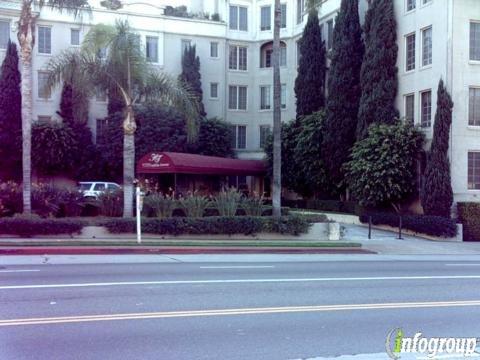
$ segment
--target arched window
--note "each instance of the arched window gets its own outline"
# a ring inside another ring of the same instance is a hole
[[[272,59],[273,51],[273,42],[269,42],[264,44],[263,44],[260,49],[260,67],[263,68],[268,68],[273,66],[273,57]],[[287,59],[286,45],[284,42],[280,42],[280,66],[284,67],[285,65],[286,67],[286,57]]]

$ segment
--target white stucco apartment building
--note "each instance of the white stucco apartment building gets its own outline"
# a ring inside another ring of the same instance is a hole
[[[100,0],[90,0],[93,10],[80,19],[45,8],[41,10],[37,25],[37,42],[34,52],[34,120],[53,116],[58,109],[60,88],[50,96],[42,91],[43,71],[49,59],[65,49],[79,46],[91,24],[101,23],[114,24],[116,19],[126,19],[140,35],[152,63],[173,76],[177,76],[181,70],[181,56],[184,46],[195,44],[200,58],[204,104],[209,117],[220,117],[235,126],[235,147],[240,158],[262,158],[264,137],[272,123],[272,70],[270,66],[270,49],[273,36],[273,2],[269,0],[182,0],[191,13],[219,14],[221,21],[202,20],[198,18],[181,18],[164,15],[165,5],[179,5],[165,0],[125,0],[123,9],[111,11],[100,6]],[[480,0],[394,0],[397,25],[399,91],[396,103],[402,117],[411,118],[423,128],[428,138],[432,136],[438,82],[442,77],[455,102],[451,136],[450,157],[452,165],[452,185],[456,201],[480,201]],[[281,64],[282,100],[282,121],[295,118],[294,86],[298,57],[297,44],[306,21],[304,0],[282,0],[282,22],[281,37],[283,46]],[[7,38],[16,41],[16,21],[19,15],[20,2],[16,0],[1,0],[0,5],[0,61],[4,57]],[[323,0],[319,15],[326,46],[330,47],[334,22],[341,0]],[[101,131],[106,111],[106,99],[101,95],[91,100],[89,123],[95,134]],[[360,14],[363,19],[368,0],[360,0]]]

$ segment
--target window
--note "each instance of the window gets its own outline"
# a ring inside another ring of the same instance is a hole
[[[424,127],[429,127],[431,126],[432,104],[432,94],[430,90],[421,93],[421,126]]]
[[[287,100],[286,93],[286,84],[281,84],[281,107],[282,109],[286,109],[286,98]]]
[[[51,27],[39,26],[38,29],[38,52],[42,54],[51,54]]]
[[[108,127],[108,120],[106,119],[96,119],[96,135],[97,143],[99,139],[104,136]]]
[[[282,28],[286,28],[287,24],[287,4],[281,4],[281,22],[280,27]]]
[[[95,91],[95,98],[97,102],[106,102],[107,100],[107,95],[105,90],[98,88],[96,88]]]
[[[229,110],[246,110],[247,108],[247,87],[245,86],[229,86],[229,107],[228,105]]]
[[[471,126],[480,126],[480,88],[470,88],[469,91],[469,120],[468,124]]]
[[[306,0],[297,0],[297,24],[301,23],[303,21],[304,7],[304,1]]]
[[[78,29],[71,29],[71,39],[70,44],[73,46],[79,46],[80,44],[80,30]]]
[[[423,30],[422,31],[422,66],[427,66],[432,64],[432,27],[430,27]]]
[[[261,48],[261,52],[260,67],[263,68],[268,68],[273,66],[273,42],[271,42],[264,44]],[[280,45],[280,66],[286,67],[287,54],[286,47],[285,43],[281,42]]]
[[[271,132],[270,127],[269,125],[260,125],[259,128],[259,132],[260,136],[259,141],[259,147],[263,149],[265,148],[266,142],[267,139]]]
[[[214,58],[218,58],[218,43],[216,42],[211,42],[210,45],[210,57]]]
[[[183,52],[184,53],[186,49],[190,48],[191,44],[191,40],[186,39],[182,39],[181,42],[182,54],[183,56]]]
[[[147,36],[146,39],[146,57],[147,61],[155,63],[158,63],[158,37]]]
[[[333,19],[327,22],[327,50],[329,50],[332,48],[333,42],[333,25],[334,27]]]
[[[231,129],[232,129],[232,144],[231,144],[234,149],[245,149],[246,147],[246,126],[242,125],[233,125]]]
[[[229,48],[229,69],[232,70],[237,70],[246,71],[247,69],[247,47],[232,45]]]
[[[266,110],[271,109],[271,87],[272,86],[269,85],[265,86],[261,86],[260,89],[260,109],[262,110]]]
[[[480,190],[480,152],[468,152],[468,189],[471,190]]]
[[[471,22],[470,25],[470,60],[479,61],[480,61],[480,22]]]
[[[48,76],[49,78],[49,73],[44,71],[40,71],[39,73],[38,71],[38,98],[43,99],[50,99],[51,95],[51,93],[47,86]]]
[[[262,7],[261,8],[261,14],[260,29],[263,31],[267,30],[271,30],[271,7],[269,6],[264,6]]]
[[[232,30],[248,31],[248,20],[247,9],[246,7],[234,6],[231,5],[230,7],[229,28]]]
[[[415,34],[411,34],[406,36],[406,71],[411,71],[415,69]]]
[[[51,116],[45,115],[39,115],[37,119],[38,119],[39,122],[51,122],[52,119]]]
[[[415,98],[414,94],[410,94],[405,96],[405,118],[408,123],[414,124],[414,104]]]
[[[410,11],[414,10],[416,7],[416,0],[406,0],[407,2],[407,7],[406,5],[407,12]]]
[[[432,2],[432,0],[422,0],[422,5],[425,5]]]
[[[218,98],[218,83],[210,83],[210,98],[214,99]]]
[[[6,49],[7,47],[10,36],[10,25],[9,21],[1,20],[0,21],[0,49]]]

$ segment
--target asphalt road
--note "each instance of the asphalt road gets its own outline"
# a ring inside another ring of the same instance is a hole
[[[407,336],[412,336],[419,331],[425,336],[454,337],[480,337],[480,261],[373,261],[283,262],[277,262],[191,263],[52,265],[0,266],[0,360],[40,359],[58,360],[77,359],[175,359],[269,359],[282,360],[333,357],[352,355],[360,359],[386,359],[385,342],[388,332],[395,328],[402,328]]]

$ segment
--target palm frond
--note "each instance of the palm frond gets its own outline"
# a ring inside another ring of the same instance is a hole
[[[88,0],[39,0],[38,4],[40,8],[46,5],[60,12],[65,12],[74,16],[74,17],[78,17],[78,16],[82,17],[85,12],[91,15],[91,8],[89,4]]]

